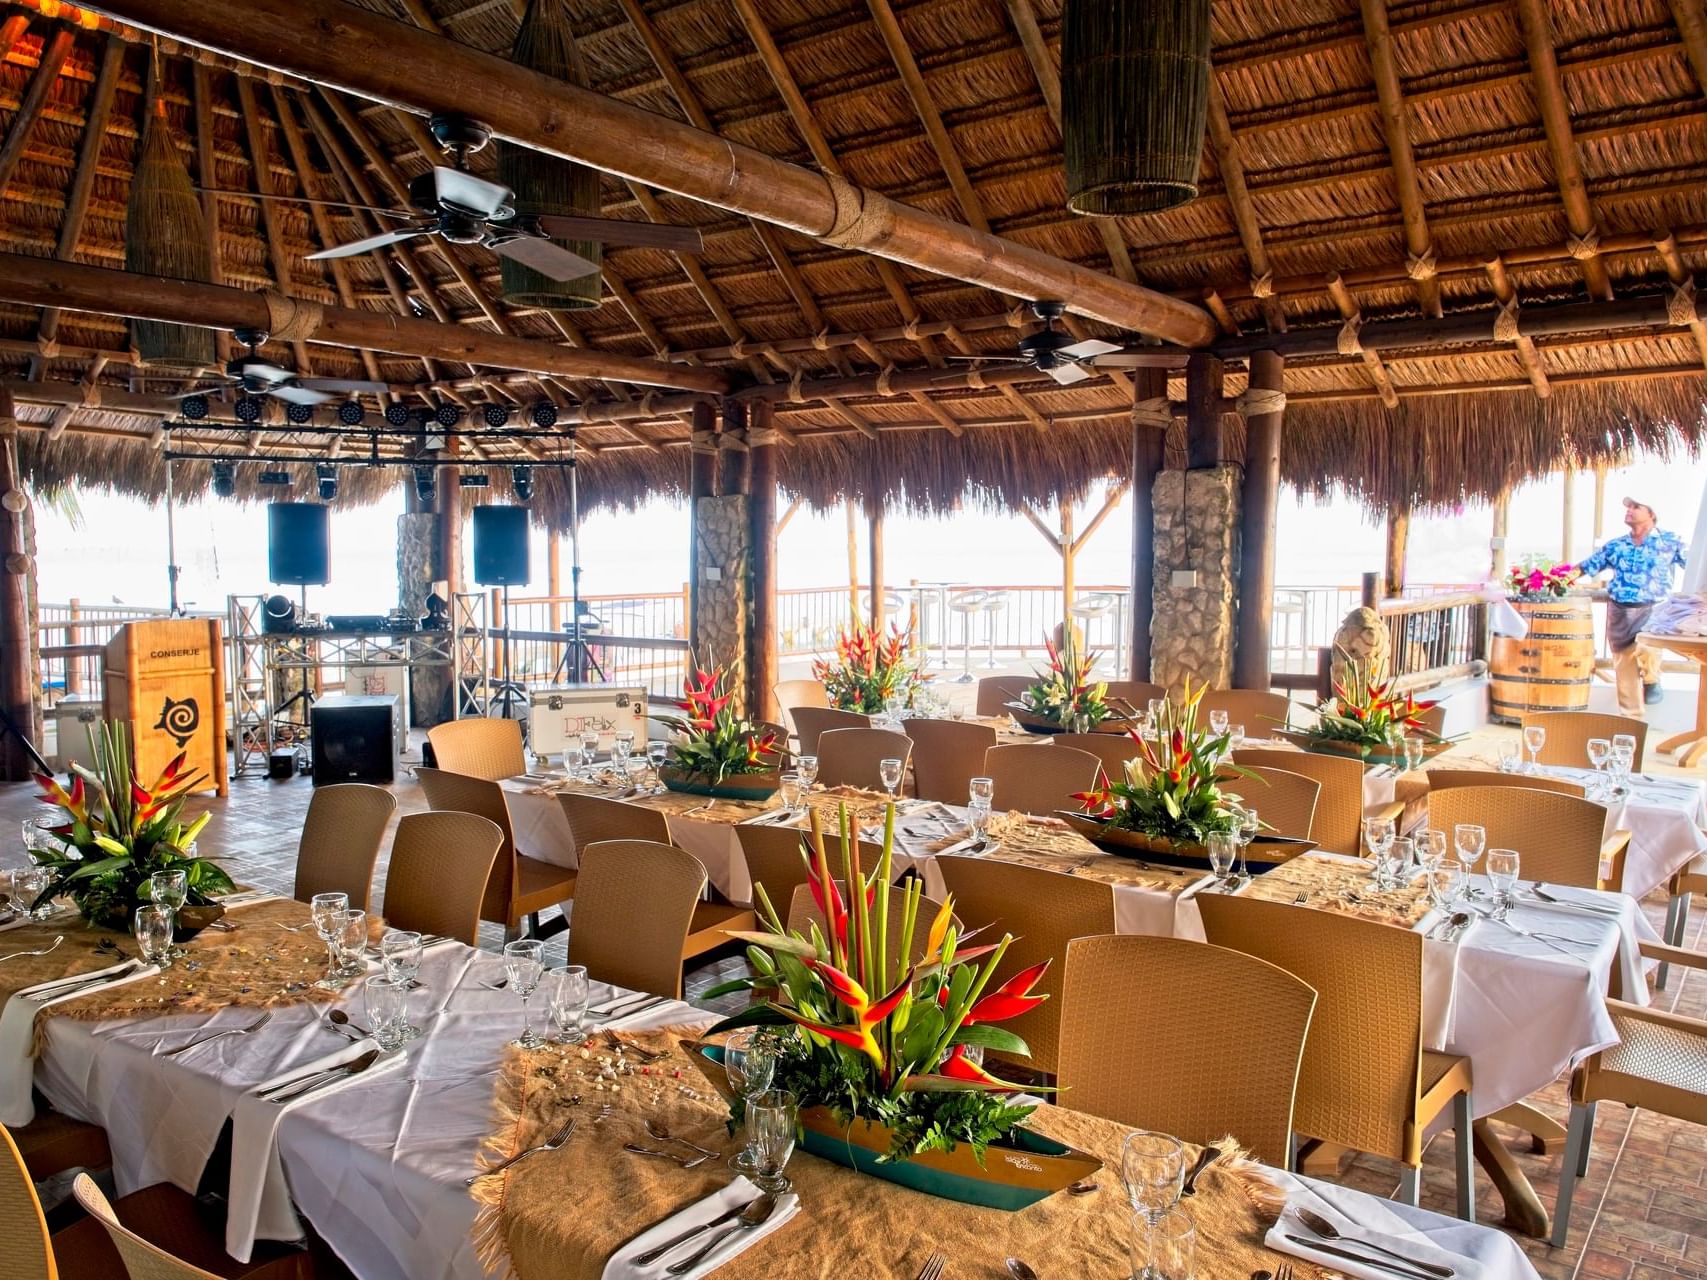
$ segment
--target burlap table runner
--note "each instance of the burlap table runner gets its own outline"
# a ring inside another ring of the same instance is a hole
[[[83,919],[74,909],[59,909],[44,920],[24,924],[0,934],[0,1003],[29,987],[104,969],[137,953],[134,941],[125,932],[96,927]],[[46,956],[30,956],[22,953],[49,948],[58,937],[63,940]],[[96,948],[104,939],[119,951]]]
[[[490,1271],[524,1280],[598,1280],[608,1258],[631,1237],[714,1191],[734,1175],[721,1160],[688,1171],[669,1161],[626,1153],[624,1143],[666,1147],[647,1133],[648,1118],[699,1145],[732,1154],[740,1145],[727,1134],[725,1105],[676,1046],[677,1035],[662,1030],[627,1036],[631,1043],[672,1053],[667,1060],[617,1076],[618,1093],[593,1088],[608,1046],[528,1052],[511,1049],[502,1066],[496,1094],[497,1123],[481,1163],[489,1163],[549,1137],[572,1111],[582,1120],[569,1144],[476,1184],[476,1242]],[[803,1205],[799,1215],[716,1272],[720,1280],[843,1280],[913,1276],[934,1249],[947,1254],[952,1275],[998,1275],[1008,1255],[1028,1261],[1044,1274],[1127,1275],[1130,1213],[1118,1176],[1120,1145],[1129,1129],[1099,1118],[1045,1105],[1027,1122],[1032,1128],[1100,1157],[1105,1165],[1089,1195],[1056,1194],[1020,1212],[1003,1212],[944,1200],[863,1175],[797,1151],[787,1170]],[[1196,1274],[1209,1280],[1245,1280],[1257,1269],[1275,1270],[1279,1259],[1260,1243],[1283,1201],[1265,1169],[1247,1160],[1223,1158],[1204,1174],[1188,1207],[1197,1232]],[[1320,1274],[1307,1264],[1294,1262],[1300,1278]]]
[[[1373,884],[1367,865],[1305,853],[1258,877],[1241,892],[1245,896],[1271,901],[1280,901],[1359,917],[1405,928],[1414,927],[1431,909],[1423,882],[1414,882],[1393,890],[1377,890]]]

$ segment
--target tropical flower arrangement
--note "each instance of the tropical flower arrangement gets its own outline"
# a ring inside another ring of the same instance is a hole
[[[1344,744],[1366,752],[1371,749],[1389,749],[1400,744],[1406,736],[1421,736],[1432,745],[1443,741],[1424,727],[1423,714],[1437,704],[1431,701],[1418,701],[1413,695],[1396,693],[1394,680],[1378,681],[1370,678],[1363,664],[1350,663],[1346,679],[1334,685],[1334,694],[1317,708],[1319,723],[1308,737],[1319,741]]]
[[[1129,831],[1177,845],[1201,845],[1212,832],[1232,832],[1239,826],[1230,799],[1219,789],[1218,778],[1233,770],[1223,761],[1230,745],[1230,733],[1217,734],[1198,725],[1197,710],[1208,683],[1193,688],[1188,677],[1181,700],[1167,699],[1147,731],[1128,731],[1136,747],[1135,758],[1127,763],[1124,779],[1107,781],[1091,791],[1073,794],[1088,815],[1117,830]]]
[[[883,711],[893,699],[911,707],[915,690],[929,678],[913,655],[913,637],[911,627],[904,631],[892,625],[886,635],[867,623],[856,621],[851,629],[842,629],[837,637],[835,660],[815,659],[813,666],[814,677],[824,684],[830,705],[839,710],[872,714]]]
[[[1561,599],[1571,591],[1581,574],[1580,568],[1571,564],[1552,561],[1546,558],[1530,556],[1508,571],[1506,585],[1508,599],[1526,602],[1539,602]]]
[[[776,733],[737,713],[732,706],[732,670],[715,664],[710,670],[696,669],[684,680],[683,716],[661,718],[674,730],[670,761],[680,772],[706,779],[714,786],[730,776],[772,773],[778,766],[782,746]]]
[[[1082,653],[1070,628],[1060,648],[1046,638],[1045,648],[1049,660],[1047,670],[1035,673],[1038,679],[1023,692],[1022,700],[1032,713],[1063,730],[1085,732],[1114,715],[1107,702],[1107,684],[1091,677],[1098,654]]]
[[[38,902],[69,895],[87,919],[103,926],[127,929],[135,907],[147,901],[146,888],[153,873],[170,870],[185,871],[188,904],[203,905],[236,888],[226,872],[210,859],[195,856],[189,851],[211,815],[204,813],[186,825],[182,812],[187,794],[204,780],[187,769],[182,752],[146,788],[135,780],[133,758],[123,725],[102,723],[90,729],[95,768],[74,765],[64,786],[49,775],[36,775],[43,799],[59,806],[67,821],[48,830],[61,843],[58,849],[32,849],[32,857],[54,877]]]
[[[843,1127],[859,1118],[888,1128],[893,1141],[884,1162],[968,1144],[981,1161],[989,1144],[1001,1141],[1034,1109],[1005,1097],[1021,1087],[998,1079],[967,1055],[973,1046],[1026,1055],[1025,1041],[994,1024],[1033,1009],[1048,997],[1031,993],[1049,962],[1024,969],[996,987],[991,982],[1013,938],[968,948],[947,900],[928,921],[920,915],[922,881],[891,885],[895,807],[888,806],[881,858],[870,877],[862,875],[853,854],[857,842],[844,807],[841,816],[840,880],[834,874],[816,811],[811,819],[810,854],[802,852],[812,894],[827,927],[812,926],[804,933],[788,930],[761,886],[756,886],[762,931],[732,934],[747,942],[754,977],[731,981],[707,993],[708,998],[744,989],[770,997],[712,1028],[709,1035],[747,1025],[785,1027],[773,1086],[794,1093],[801,1107],[826,1106]],[[899,940],[889,937],[893,894],[901,894]],[[915,964],[890,959],[913,954],[920,929],[925,943]]]

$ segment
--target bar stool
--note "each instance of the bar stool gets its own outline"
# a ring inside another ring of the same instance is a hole
[[[980,607],[986,616],[987,644],[987,658],[984,666],[988,669],[996,670],[1000,666],[994,656],[996,625],[996,615],[1005,609],[1008,603],[1008,592],[1004,590],[991,590],[986,593],[986,598]]]
[[[1079,597],[1067,610],[1070,615],[1081,620],[1083,636],[1087,650],[1091,644],[1091,629],[1094,622],[1114,615],[1119,607],[1119,596],[1112,592],[1093,592]],[[1119,659],[1116,655],[1116,673],[1119,669]]]
[[[874,619],[874,626],[879,632],[884,631],[892,616],[904,613],[907,607],[906,603],[899,593],[893,590],[884,589],[882,599],[882,614]],[[861,607],[863,616],[872,617],[873,598],[868,590],[861,593]]]
[[[1276,590],[1273,595],[1272,614],[1272,626],[1277,633],[1274,647],[1281,660],[1279,670],[1294,670],[1289,655],[1296,654],[1305,659],[1311,654],[1307,643],[1308,631],[1308,601],[1305,592],[1293,590]],[[1292,637],[1296,623],[1296,640]],[[1297,669],[1308,670],[1307,664]]]
[[[950,611],[961,614],[963,619],[963,660],[962,673],[954,680],[958,683],[971,683],[974,678],[971,672],[970,647],[973,627],[972,614],[984,610],[991,593],[985,589],[973,588],[953,593],[948,599],[947,606]]]

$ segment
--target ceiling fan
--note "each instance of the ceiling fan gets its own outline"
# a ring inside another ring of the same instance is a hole
[[[453,163],[437,166],[408,183],[410,211],[384,208],[349,202],[206,188],[218,194],[360,209],[382,217],[404,219],[407,225],[307,255],[308,260],[346,258],[425,236],[436,236],[451,243],[481,245],[557,280],[572,280],[598,272],[598,265],[554,242],[554,238],[593,241],[609,245],[658,248],[685,253],[701,253],[704,244],[698,229],[567,214],[518,213],[511,189],[469,173],[466,158],[486,145],[492,135],[488,126],[462,115],[443,114],[432,117],[428,126]]]
[[[1069,385],[1091,378],[1095,367],[1172,368],[1183,364],[1183,354],[1156,347],[1124,346],[1094,338],[1077,341],[1058,326],[1066,309],[1062,301],[1040,300],[1031,303],[1031,308],[1044,327],[1022,337],[1013,355],[949,355],[947,359],[980,363],[997,362],[1010,367],[1029,367],[1043,372],[1059,384]]]
[[[293,405],[312,407],[336,398],[335,393],[347,395],[365,392],[380,393],[388,390],[388,383],[373,381],[308,377],[300,377],[292,371],[272,364],[260,357],[257,350],[268,338],[268,334],[257,329],[241,328],[234,331],[234,337],[250,350],[227,363],[221,381],[239,389],[248,397],[269,395]],[[185,402],[200,397],[204,413],[207,388],[202,388],[170,397]]]

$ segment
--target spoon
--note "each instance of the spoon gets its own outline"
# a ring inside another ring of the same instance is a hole
[[[352,1040],[356,1040],[366,1038],[367,1034],[361,1027],[351,1021],[347,1013],[340,1009],[331,1009],[326,1015],[326,1019],[339,1033]]]
[[[1356,1244],[1361,1247],[1375,1250],[1387,1256],[1446,1280],[1455,1275],[1452,1267],[1426,1262],[1392,1250],[1380,1244],[1363,1237],[1346,1237],[1326,1218],[1310,1210],[1299,1208],[1296,1213],[1306,1227],[1324,1239]]]
[[[712,1252],[731,1236],[741,1231],[754,1229],[764,1223],[772,1215],[777,1203],[777,1196],[767,1193],[748,1205],[737,1218],[734,1225],[719,1233],[691,1256],[665,1269],[668,1275],[682,1275],[691,1271]]]
[[[1037,1273],[1023,1261],[1013,1257],[1009,1257],[1005,1259],[1006,1268],[1013,1280],[1038,1280]]]
[[[1455,939],[1471,923],[1472,917],[1470,913],[1465,911],[1458,911],[1453,913],[1446,923],[1445,939],[1449,941]]]
[[[720,1153],[702,1147],[676,1135],[671,1134],[661,1121],[653,1118],[647,1121],[647,1130],[652,1137],[662,1141],[673,1142],[687,1147],[709,1158],[721,1158]]]
[[[1070,1185],[1067,1189],[1069,1194],[1075,1196],[1081,1196],[1093,1193],[1098,1189],[1095,1180],[1085,1179]]]
[[[1195,1183],[1199,1176],[1222,1154],[1219,1148],[1212,1146],[1202,1148],[1196,1161],[1184,1178],[1180,1194],[1182,1198],[1195,1194]]]

